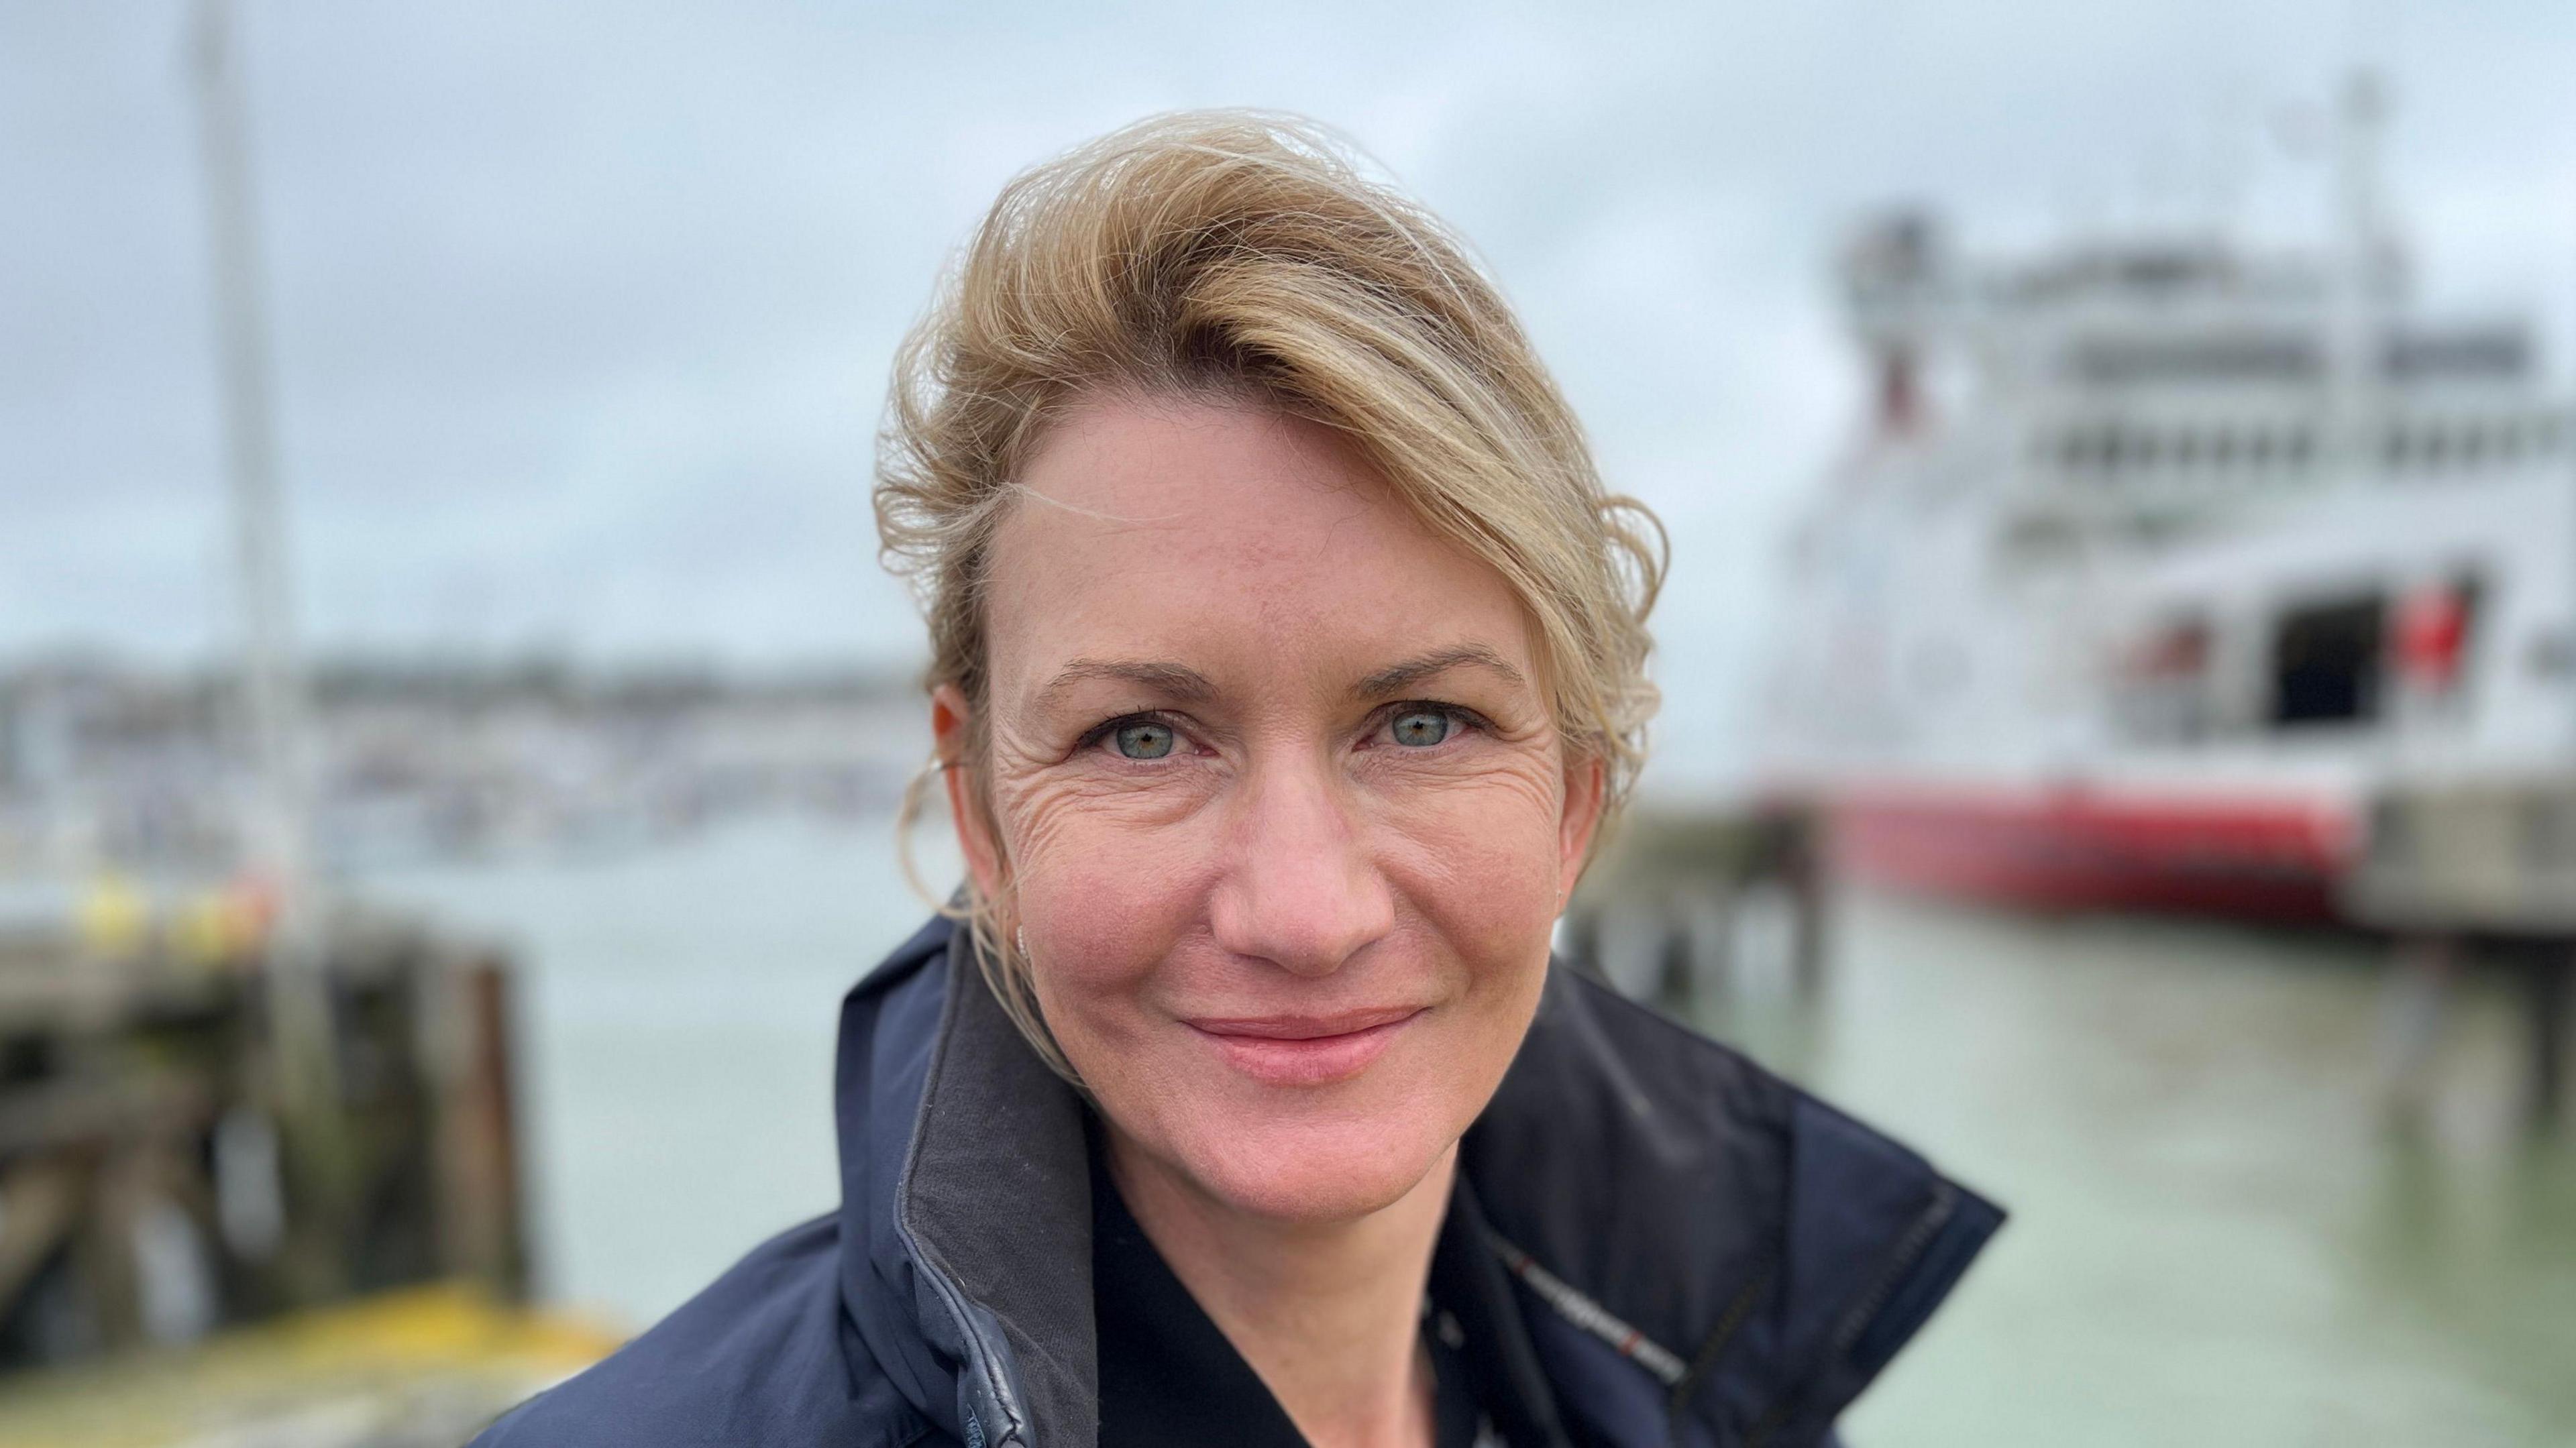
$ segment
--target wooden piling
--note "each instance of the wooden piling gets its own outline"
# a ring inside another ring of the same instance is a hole
[[[1624,989],[1670,998],[1704,986],[1723,989],[1739,967],[1733,940],[1744,903],[1772,890],[1786,894],[1790,908],[1792,977],[1801,998],[1812,999],[1821,991],[1829,957],[1826,881],[1813,818],[1803,812],[1769,808],[1685,810],[1640,808],[1623,820],[1597,856],[1568,915],[1564,946],[1581,967],[1601,973],[1614,921],[1655,934],[1652,964],[1637,981],[1613,980]]]
[[[2553,1129],[2562,1119],[2566,1089],[2571,973],[2576,973],[2576,848],[2576,775],[2552,774],[2523,778],[2402,786],[2373,802],[2362,861],[2345,886],[2342,905],[2356,921],[2391,931],[2401,971],[2410,952],[2421,955],[2433,940],[2453,942],[2442,949],[2503,959],[2519,977],[2527,1040],[2523,1094],[2529,1118],[2536,1128]]]
[[[2571,997],[2576,997],[2576,952],[2562,943],[2526,963],[2523,968],[2531,1066],[2529,1115],[2536,1126],[2545,1130],[2557,1127],[2565,1106]]]
[[[194,1295],[211,1297],[208,1326],[228,1325],[406,1283],[468,1276],[507,1294],[524,1290],[528,1274],[512,1082],[510,968],[495,955],[463,951],[399,922],[349,918],[329,933],[322,968],[336,1065],[327,1095],[292,1088],[313,1077],[281,1069],[256,960],[207,963],[158,948],[110,961],[63,940],[0,942],[0,1368],[113,1351],[187,1327]],[[138,1258],[139,1231],[163,1242],[159,1264]],[[256,1169],[276,1177],[270,1184],[218,1178]],[[277,1230],[259,1229],[261,1202]]]

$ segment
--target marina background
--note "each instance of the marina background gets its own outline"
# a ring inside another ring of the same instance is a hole
[[[2509,1087],[2517,1025],[2500,984],[2482,981],[2459,1006],[2432,1117],[2416,1132],[2389,1132],[2374,1107],[2382,1004],[2378,952],[2368,941],[2120,917],[2043,921],[1925,901],[1859,894],[1840,903],[1838,954],[1823,1005],[1800,1007],[1776,962],[1690,1003],[1697,1021],[1959,1169],[2014,1210],[2010,1234],[1852,1416],[1851,1441],[1884,1444],[2562,1444],[2576,1419],[2576,1149],[2528,1142]],[[376,881],[385,893],[521,942],[527,960],[536,1237],[546,1295],[611,1321],[641,1324],[676,1305],[753,1242],[836,1201],[828,1092],[834,1004],[855,970],[909,933],[923,913],[893,870],[890,826],[841,830],[771,817],[622,859],[397,870]]]
[[[895,867],[892,802],[925,751],[911,605],[873,566],[867,455],[891,348],[981,206],[1016,167],[1142,113],[1201,103],[1282,105],[1332,122],[1478,243],[1592,430],[1606,475],[1658,508],[1675,536],[1655,669],[1668,695],[1645,800],[1670,811],[1739,802],[1760,778],[1763,679],[1788,629],[1788,539],[1872,405],[1832,272],[1859,219],[1918,206],[1986,253],[2212,227],[2286,246],[2329,229],[2335,85],[2358,64],[2389,78],[2388,176],[2428,304],[2527,323],[2541,391],[2567,397],[2576,316],[2576,10],[2544,3],[1646,6],[1605,13],[1456,7],[1253,10],[351,5],[245,0],[234,11],[259,275],[266,285],[290,618],[307,665],[313,870],[334,897],[413,919],[509,961],[529,1302],[608,1341],[652,1321],[759,1239],[834,1201],[827,1079],[838,995],[925,913]],[[1854,1444],[2565,1444],[2576,1421],[2576,1128],[2533,1126],[2518,978],[2474,963],[2427,1016],[2376,932],[1944,902],[1831,881],[1821,988],[1800,993],[1787,901],[1751,891],[1723,921],[1729,967],[1695,972],[1669,1006],[1920,1147],[2016,1214],[1996,1248],[1851,1420]],[[247,716],[191,67],[200,6],[148,3],[0,9],[0,598],[0,933],[76,935],[114,953],[147,937],[228,970],[275,906],[249,874],[263,782]],[[0,1375],[0,1441],[150,1441],[64,1407],[88,1381],[70,1357]],[[166,1292],[141,1364],[185,1362],[213,1316]],[[384,1442],[304,1420],[257,1430],[195,1424],[205,1444]],[[0,1128],[27,1124],[32,1058],[0,1052]],[[1604,925],[1603,964],[1640,989],[1655,947]],[[931,880],[951,878],[932,823],[918,842]]]

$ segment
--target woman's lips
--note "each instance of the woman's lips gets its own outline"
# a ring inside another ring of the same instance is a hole
[[[1313,1016],[1274,1016],[1243,1018],[1194,1018],[1183,1022],[1212,1042],[1234,1068],[1266,1084],[1281,1086],[1325,1085],[1355,1076],[1382,1055],[1402,1030],[1428,1007],[1408,1006]]]

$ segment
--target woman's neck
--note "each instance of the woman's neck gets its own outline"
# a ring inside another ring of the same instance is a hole
[[[1449,1201],[1455,1166],[1454,1145],[1411,1191],[1394,1203],[1358,1220],[1325,1224],[1283,1223],[1238,1212],[1217,1203],[1111,1128],[1108,1134],[1109,1166],[1129,1209],[1181,1282],[1266,1384],[1307,1440],[1318,1448],[1427,1448],[1433,1441],[1432,1381],[1419,1332],[1432,1251]]]

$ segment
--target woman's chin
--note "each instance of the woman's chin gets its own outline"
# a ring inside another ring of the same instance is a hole
[[[1322,1223],[1357,1219],[1392,1205],[1417,1188],[1453,1142],[1455,1136],[1412,1121],[1221,1121],[1209,1123],[1172,1144],[1180,1167],[1201,1191],[1237,1211],[1286,1222]]]

